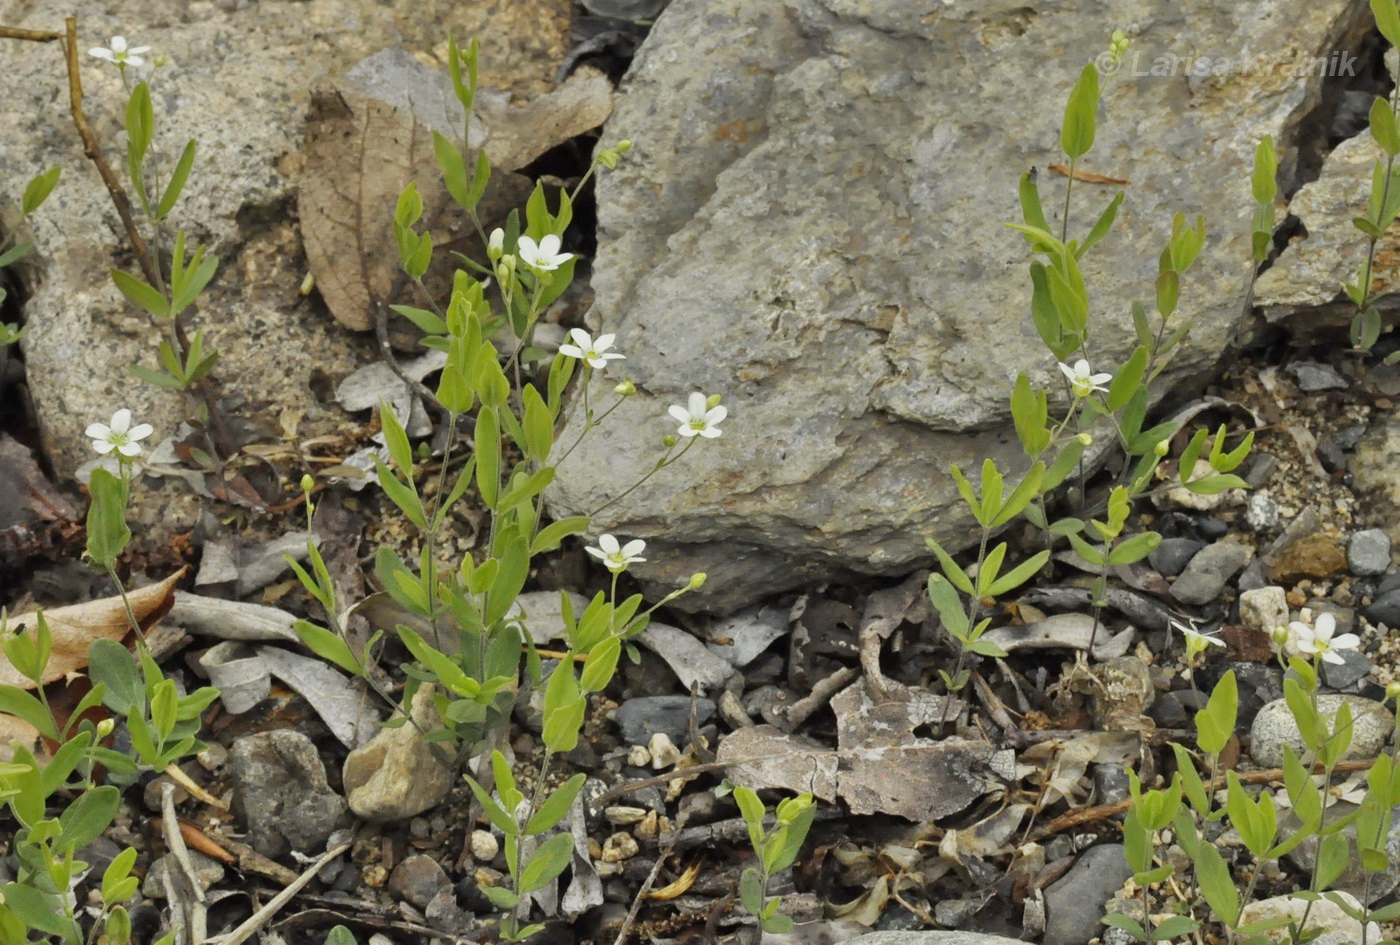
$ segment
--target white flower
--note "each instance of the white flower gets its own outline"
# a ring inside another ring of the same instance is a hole
[[[109,424],[93,423],[85,430],[85,435],[93,439],[93,448],[99,453],[104,455],[116,450],[121,456],[129,459],[139,456],[142,452],[142,447],[136,442],[151,435],[154,427],[144,423],[131,427],[132,414],[129,409],[124,408],[116,411]]]
[[[727,408],[720,404],[708,409],[708,400],[702,392],[694,392],[689,395],[687,408],[675,404],[668,408],[669,414],[682,424],[677,431],[682,437],[693,437],[698,435],[707,438],[715,438],[720,436],[722,431],[717,426],[727,417]]]
[[[584,360],[595,369],[605,369],[609,360],[626,358],[622,354],[605,350],[612,347],[615,335],[610,333],[601,335],[595,340],[584,330],[576,328],[570,331],[569,337],[573,340],[573,344],[561,344],[558,350],[560,354]]]
[[[141,66],[145,64],[142,54],[149,52],[151,47],[147,46],[129,47],[127,39],[123,36],[118,35],[112,37],[106,47],[94,47],[89,50],[90,55],[121,67],[129,66]]]
[[[1069,380],[1073,389],[1075,396],[1080,398],[1088,396],[1092,391],[1107,392],[1107,388],[1100,386],[1112,380],[1112,375],[1108,373],[1093,373],[1088,361],[1084,359],[1079,359],[1072,368],[1063,362],[1058,365],[1061,371]]]
[[[493,230],[490,235],[488,241],[488,256],[493,260],[497,259],[503,254],[504,238],[504,230],[498,227]]]
[[[1289,628],[1294,634],[1297,648],[1300,652],[1310,655],[1320,655],[1323,660],[1335,664],[1342,664],[1345,659],[1336,651],[1357,648],[1361,642],[1356,634],[1346,633],[1334,638],[1336,627],[1335,619],[1331,613],[1323,613],[1317,617],[1312,627],[1301,621],[1294,621],[1289,624]]]
[[[1174,620],[1169,620],[1170,625],[1182,634],[1185,642],[1187,657],[1191,659],[1203,652],[1211,645],[1225,647],[1225,642],[1213,634],[1200,632],[1188,624]]]
[[[613,574],[623,572],[631,563],[647,560],[638,556],[645,548],[646,542],[639,539],[628,542],[625,546],[621,546],[617,538],[610,534],[602,534],[598,541],[599,547],[589,546],[585,548],[586,552],[600,559]]]
[[[552,271],[571,258],[573,254],[559,252],[561,241],[559,235],[547,234],[541,238],[538,244],[529,236],[520,236],[517,242],[517,254],[526,265],[538,271]]]

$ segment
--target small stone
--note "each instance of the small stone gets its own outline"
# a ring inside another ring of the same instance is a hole
[[[364,884],[372,888],[382,888],[389,879],[389,870],[381,863],[373,863],[365,866],[361,872],[361,878]]]
[[[651,838],[657,836],[662,826],[662,819],[655,810],[647,812],[643,818],[634,828],[634,836],[641,838]]]
[[[1306,536],[1284,548],[1273,561],[1271,570],[1276,581],[1287,583],[1296,582],[1304,578],[1324,579],[1332,577],[1347,568],[1347,555],[1337,537],[1321,532]]]
[[[1204,543],[1194,538],[1165,538],[1148,556],[1149,564],[1162,575],[1168,577],[1178,576],[1189,562],[1192,557],[1204,547]]]
[[[1376,575],[1384,573],[1391,563],[1391,544],[1388,535],[1380,529],[1369,529],[1352,534],[1348,543],[1347,554],[1348,566],[1354,575]]]
[[[675,742],[683,741],[690,728],[692,699],[688,696],[645,696],[627,700],[614,712],[624,743],[645,745],[654,732],[664,732]],[[711,699],[700,698],[695,700],[695,716],[697,725],[705,723],[715,712],[715,703]]]
[[[450,884],[444,869],[431,857],[424,854],[415,854],[407,857],[394,868],[388,880],[388,891],[421,910],[426,907],[443,887]]]
[[[477,862],[486,863],[492,861],[499,851],[499,842],[491,832],[485,830],[477,829],[472,832],[470,840],[470,848],[472,856]]]
[[[1384,593],[1374,599],[1371,603],[1362,610],[1365,615],[1372,623],[1379,624],[1383,623],[1388,627],[1395,628],[1400,626],[1400,589],[1396,589]]]
[[[280,856],[292,850],[302,853],[319,852],[345,816],[347,803],[329,786],[323,764],[311,739],[294,730],[279,730],[240,737],[234,742],[230,755],[230,769],[234,790],[234,810],[247,826],[250,844],[265,856]]]
[[[651,765],[654,770],[663,770],[674,766],[681,759],[681,753],[668,735],[663,732],[658,732],[652,735],[648,745],[648,750],[651,756]]]
[[[1372,758],[1376,756],[1391,733],[1394,722],[1393,714],[1380,703],[1352,694],[1325,693],[1316,697],[1319,716],[1330,729],[1343,701],[1350,705],[1353,716],[1353,735],[1345,758]],[[1305,752],[1305,746],[1296,722],[1285,700],[1280,698],[1261,708],[1251,727],[1251,754],[1257,764],[1266,767],[1280,767],[1284,761],[1283,746],[1288,745],[1300,756]]]
[[[636,840],[631,834],[624,832],[619,832],[610,836],[604,843],[601,855],[602,861],[606,863],[618,863],[636,856],[640,849]]]
[[[215,772],[224,767],[228,760],[228,749],[217,741],[207,745],[205,749],[196,755],[196,760],[206,771]]]
[[[1307,931],[1321,930],[1321,934],[1310,940],[1310,945],[1342,945],[1364,941],[1377,941],[1381,938],[1379,926],[1372,922],[1363,930],[1360,922],[1347,915],[1336,903],[1324,898],[1309,902],[1286,895],[1246,904],[1240,912],[1240,922],[1246,924],[1282,919],[1300,922],[1307,916]],[[1346,897],[1353,908],[1360,910],[1360,903],[1344,891],[1337,894]]]
[[[1240,620],[1243,625],[1267,634],[1277,627],[1289,624],[1289,606],[1284,588],[1277,586],[1267,586],[1253,590],[1245,591],[1239,595],[1239,608]]]
[[[142,884],[142,893],[150,899],[166,899],[165,878],[172,871],[183,872],[173,854],[168,853],[158,858],[148,871]],[[225,870],[222,864],[210,857],[191,849],[188,853],[194,873],[195,880],[205,892],[221,881],[225,875]]]
[[[1344,660],[1340,665],[1325,660],[1320,668],[1323,681],[1327,687],[1341,691],[1355,691],[1356,687],[1374,670],[1374,665],[1367,655],[1357,650],[1343,650],[1337,654]]]
[[[1300,391],[1309,392],[1337,389],[1345,389],[1350,385],[1348,381],[1329,365],[1310,361],[1299,361],[1286,366],[1285,370],[1295,377]]]
[[[616,825],[623,825],[634,824],[645,818],[648,812],[645,808],[625,806],[611,806],[604,809],[604,817],[610,823]]]
[[[1245,515],[1246,524],[1255,531],[1268,531],[1278,526],[1280,518],[1279,508],[1276,501],[1268,495],[1263,493],[1253,493],[1246,504]]]
[[[435,806],[445,798],[452,784],[451,771],[436,758],[431,745],[424,741],[422,732],[431,732],[443,727],[433,701],[434,688],[426,685],[415,694],[412,713],[416,724],[381,730],[365,745],[352,751],[345,761],[342,774],[350,808],[363,819],[378,822],[406,820]]]
[[[1269,481],[1277,470],[1279,465],[1277,458],[1268,453],[1261,452],[1251,455],[1251,462],[1248,473],[1244,477],[1247,484],[1254,489],[1261,487]]]
[[[1043,942],[1047,945],[1081,945],[1100,934],[1102,927],[1100,921],[1106,903],[1133,874],[1126,861],[1123,844],[1107,843],[1092,847],[1082,853],[1066,875],[1045,889],[1046,927]]]
[[[1174,598],[1187,604],[1202,605],[1214,600],[1224,588],[1229,579],[1247,564],[1252,554],[1251,550],[1233,541],[1218,541],[1204,548],[1193,557],[1185,569],[1172,585],[1170,591]]]
[[[651,754],[647,748],[643,745],[634,745],[629,749],[627,761],[629,765],[640,768],[650,766],[652,759]]]

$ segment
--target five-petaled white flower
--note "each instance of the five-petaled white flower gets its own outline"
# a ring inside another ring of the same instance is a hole
[[[1080,358],[1072,367],[1064,363],[1059,363],[1059,368],[1070,382],[1074,393],[1077,398],[1087,397],[1091,392],[1097,391],[1106,393],[1108,389],[1100,385],[1108,383],[1112,378],[1111,373],[1093,373],[1088,361]]]
[[[89,50],[90,55],[104,60],[120,67],[131,66],[143,66],[145,61],[141,54],[149,52],[151,47],[147,46],[129,47],[127,39],[123,36],[117,35],[110,39],[107,46],[99,47],[94,47]]]
[[[1323,613],[1316,618],[1312,627],[1301,621],[1294,621],[1289,624],[1289,629],[1293,631],[1297,649],[1304,654],[1320,655],[1323,661],[1341,665],[1345,659],[1336,651],[1357,648],[1361,641],[1356,634],[1346,633],[1334,637],[1336,630],[1336,621],[1331,613]]]
[[[574,343],[559,345],[559,353],[567,356],[581,359],[595,369],[605,369],[608,360],[625,358],[623,354],[606,351],[612,346],[615,335],[611,333],[601,335],[595,340],[583,329],[575,328],[570,331],[569,336]]]
[[[519,236],[517,243],[517,255],[526,265],[538,271],[552,271],[573,257],[572,253],[560,253],[561,241],[559,235],[547,234],[537,242],[528,236]]]
[[[668,408],[669,414],[682,424],[678,430],[679,435],[686,437],[701,436],[707,438],[715,438],[720,436],[722,432],[717,425],[727,417],[727,408],[720,404],[708,409],[708,400],[702,392],[694,392],[689,395],[687,406],[673,405]]]
[[[638,539],[630,541],[625,545],[621,545],[616,537],[610,534],[601,534],[598,540],[599,547],[589,546],[585,548],[586,552],[600,559],[613,574],[623,572],[631,563],[647,560],[638,556],[645,548],[645,541]]]
[[[123,457],[130,459],[139,456],[142,452],[142,447],[136,442],[147,437],[153,432],[153,426],[144,423],[131,426],[132,415],[130,409],[122,408],[115,412],[109,424],[93,423],[85,430],[85,435],[93,439],[93,448],[99,453],[105,455],[115,450]]]

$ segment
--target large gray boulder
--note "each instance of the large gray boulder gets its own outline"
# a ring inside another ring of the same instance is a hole
[[[776,590],[850,571],[899,574],[926,558],[925,535],[962,546],[972,535],[945,470],[994,458],[1005,468],[1019,456],[1005,402],[1018,369],[1043,383],[1058,377],[1028,318],[1027,246],[1001,222],[1018,221],[1017,178],[1038,166],[1048,207],[1062,199],[1064,180],[1045,168],[1059,159],[1059,125],[1065,94],[1117,25],[1137,32],[1122,69],[1107,85],[1097,146],[1080,168],[1132,182],[1124,188],[1082,183],[1074,187],[1073,231],[1082,233],[1118,189],[1127,192],[1118,231],[1088,262],[1097,364],[1120,360],[1130,349],[1129,300],[1151,300],[1158,257],[1175,211],[1207,215],[1210,242],[1183,286],[1183,310],[1197,325],[1163,384],[1197,380],[1216,364],[1248,306],[1251,155],[1261,135],[1274,134],[1290,174],[1300,125],[1326,79],[1286,75],[1255,58],[1220,75],[1150,75],[1159,56],[1255,57],[1289,49],[1311,57],[1350,47],[1369,23],[1364,3],[1286,0],[1261,17],[1244,17],[1231,0],[1034,8],[1005,0],[974,4],[871,4],[845,0],[675,0],[660,17],[630,73],[603,141],[636,140],[619,170],[602,178],[592,328],[614,333],[638,392],[564,462],[550,499],[557,514],[591,512],[651,469],[673,424],[665,410],[694,390],[724,394],[730,413],[724,432],[601,513],[596,529],[649,540],[642,579],[664,587],[706,570],[712,579],[688,606],[726,610]],[[581,398],[573,404],[562,441],[569,444],[583,424]],[[605,402],[612,378],[597,380],[592,403]]]
[[[327,398],[339,380],[378,355],[370,337],[352,335],[297,290],[309,269],[298,226],[298,194],[313,91],[376,52],[397,49],[445,72],[448,35],[481,38],[482,83],[530,98],[547,91],[569,45],[570,0],[524,0],[506,5],[448,0],[387,4],[374,0],[232,0],[186,5],[157,0],[116,0],[93,7],[79,22],[79,48],[89,121],[124,181],[123,92],[118,72],[86,54],[117,33],[170,58],[152,82],[158,141],[167,170],[189,137],[200,142],[193,174],[163,240],[167,250],[174,227],[183,227],[221,259],[220,270],[192,320],[222,357],[217,367],[225,408],[240,443],[265,443],[345,433],[355,422]],[[64,173],[56,191],[23,233],[38,249],[17,272],[26,290],[24,354],[46,453],[60,474],[68,475],[94,455],[82,430],[123,406],[157,428],[150,445],[174,434],[184,408],[177,397],[131,377],[126,366],[136,361],[153,367],[161,331],[116,292],[108,273],[113,267],[136,271],[120,223],[69,119],[62,52],[56,44],[2,41],[11,92],[0,105],[0,232],[12,219],[25,182],[35,173],[58,164]],[[202,502],[181,484],[157,494],[144,487],[135,493],[142,536],[189,529]],[[74,5],[50,0],[0,0],[0,23],[39,30],[61,30]]]

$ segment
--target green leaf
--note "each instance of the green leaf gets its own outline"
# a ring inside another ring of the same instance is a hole
[[[1136,942],[1147,942],[1147,937],[1140,923],[1127,915],[1119,913],[1108,913],[1100,919],[1103,924],[1126,931]]]
[[[1020,586],[1033,577],[1045,564],[1049,559],[1051,553],[1047,550],[1042,550],[991,584],[987,591],[988,595],[994,597],[1000,596]]]
[[[82,792],[64,811],[59,819],[62,829],[62,847],[74,851],[81,849],[94,841],[110,827],[121,804],[121,792],[115,786],[103,785]]]
[[[928,592],[931,600],[939,614],[943,624],[950,634],[959,638],[965,636],[969,628],[969,622],[961,601],[953,587],[942,575],[932,574],[928,580]]]
[[[520,897],[508,888],[481,885],[477,887],[497,908],[504,910],[514,909],[519,903]]]
[[[926,538],[926,544],[935,554],[942,570],[947,578],[956,588],[964,593],[971,595],[975,593],[973,583],[963,570],[943,548],[940,543],[931,538]]]
[[[1123,408],[1140,386],[1147,365],[1149,352],[1147,346],[1139,345],[1111,381],[1106,399],[1109,411],[1117,411]]]
[[[1085,155],[1093,146],[1095,135],[1095,121],[1099,98],[1098,69],[1091,63],[1085,66],[1069,97],[1065,110],[1061,135],[1061,142],[1064,152],[1073,160]]]
[[[1172,916],[1159,923],[1154,930],[1153,937],[1155,941],[1165,941],[1190,934],[1196,931],[1198,926],[1195,920],[1187,916]]]
[[[346,927],[342,925],[337,925],[328,933],[323,945],[358,945],[356,938],[352,932]]]
[[[112,859],[103,874],[101,886],[103,901],[109,905],[129,899],[130,893],[121,896],[121,891],[126,885],[137,857],[137,850],[133,847],[125,847]]]
[[[88,653],[89,675],[94,683],[104,687],[104,704],[115,713],[125,716],[134,710],[143,710],[146,703],[146,689],[133,656],[127,648],[112,640],[98,639],[90,645]]]
[[[983,518],[983,505],[974,492],[970,483],[964,475],[960,467],[955,464],[949,467],[949,472],[955,482],[961,496],[978,524],[987,527],[989,521]]]
[[[1066,443],[1048,469],[1042,479],[1041,488],[1042,493],[1055,489],[1075,470],[1081,460],[1085,448],[1082,442],[1077,439],[1072,439]]]
[[[589,652],[580,676],[579,685],[586,692],[600,692],[612,681],[621,652],[621,641],[615,637],[605,640]]]
[[[102,467],[93,470],[89,482],[91,502],[87,519],[87,549],[92,561],[105,568],[113,567],[132,536],[124,519],[127,503],[127,488],[125,483]]]
[[[25,257],[33,248],[34,244],[30,241],[21,241],[8,250],[0,254],[0,268],[4,268]],[[0,294],[0,302],[5,297]]]
[[[499,481],[501,457],[500,433],[495,410],[485,406],[479,411],[474,436],[476,449],[478,490],[485,505],[495,511],[500,485]]]
[[[1030,174],[1023,174],[1020,179],[1018,187],[1018,193],[1022,211],[1024,223],[1028,226],[1048,234],[1051,228],[1044,214],[1040,200],[1036,179]]]
[[[553,444],[553,418],[546,403],[534,385],[526,385],[522,393],[522,401],[524,409],[524,420],[525,452],[528,457],[543,464],[547,459]]]
[[[1082,243],[1076,250],[1076,257],[1081,258],[1098,242],[1109,232],[1124,198],[1124,194],[1121,192],[1114,196]]]
[[[168,318],[170,313],[169,301],[159,292],[144,281],[121,270],[111,270],[111,276],[117,287],[127,299],[157,318]]]
[[[0,714],[12,715],[28,723],[47,738],[56,741],[61,737],[49,712],[36,697],[25,691],[11,685],[0,685]]]
[[[500,499],[495,509],[496,515],[502,515],[524,502],[532,499],[545,489],[553,481],[556,471],[554,467],[547,466],[540,469],[522,481],[512,483],[511,487]]]
[[[991,524],[994,528],[1005,524],[1025,510],[1033,500],[1039,496],[1045,472],[1045,464],[1037,459],[1023,476],[1020,482],[1002,504],[1000,509],[992,519]]]
[[[532,556],[551,551],[556,550],[565,538],[582,533],[588,528],[591,520],[586,516],[575,516],[557,520],[543,528],[535,538],[530,547],[530,552]]]
[[[562,821],[573,804],[586,779],[586,775],[578,772],[551,794],[527,822],[523,832],[528,835],[535,835],[547,831]]]
[[[535,891],[547,885],[560,875],[569,864],[573,853],[573,841],[571,835],[562,833],[551,836],[541,844],[531,856],[521,873],[519,887],[522,894]]]
[[[1379,30],[1391,46],[1400,48],[1400,14],[1397,10],[1395,0],[1371,0],[1370,7]]]
[[[491,822],[508,836],[514,835],[519,831],[519,827],[511,816],[504,809],[480,784],[476,779],[466,775],[465,779]]]
[[[156,220],[162,220],[169,214],[178,200],[187,182],[196,153],[197,140],[191,139],[186,145],[174,169],[170,180],[161,197],[156,210]]]
[[[1102,551],[1098,548],[1092,546],[1077,533],[1071,533],[1067,536],[1075,552],[1089,564],[1101,567],[1105,563]]]
[[[579,732],[583,724],[587,701],[581,697],[546,715],[542,733],[542,738],[547,748],[554,752],[565,752],[573,750],[577,745]]]
[[[432,131],[434,156],[443,174],[446,190],[463,209],[470,211],[472,207],[466,169],[462,154],[453,143],[437,131]]]
[[[1223,750],[1234,732],[1238,709],[1238,692],[1237,681],[1233,670],[1229,670],[1221,678],[1213,690],[1205,707],[1196,714],[1197,743],[1201,750],[1211,755],[1217,755]]]
[[[374,456],[377,478],[385,493],[413,524],[422,529],[427,529],[427,517],[415,488],[410,484],[404,484],[378,456]],[[409,472],[409,483],[413,482]]]
[[[1015,428],[1024,450],[1030,456],[1037,456],[1048,447],[1052,435],[1046,426],[1047,400],[1045,393],[1033,390],[1026,374],[1022,372],[1017,376],[1010,403]]]
[[[1162,536],[1157,532],[1145,532],[1134,536],[1112,548],[1109,553],[1107,560],[1108,565],[1116,566],[1132,564],[1145,558],[1161,544]]]
[[[1229,927],[1238,925],[1240,904],[1233,877],[1218,850],[1207,842],[1196,846],[1192,857],[1201,894],[1218,918]]]
[[[775,935],[782,935],[791,932],[795,926],[794,920],[789,916],[781,914],[773,914],[763,918],[761,922],[762,928],[765,933]],[[775,899],[771,901],[775,908],[780,904],[781,900]]]
[[[1349,841],[1346,834],[1340,832],[1324,836],[1321,840],[1317,856],[1316,880],[1318,888],[1326,888],[1331,886],[1346,868],[1349,858]]]
[[[21,217],[28,216],[37,210],[46,200],[52,192],[59,180],[61,173],[61,167],[56,166],[40,173],[30,180],[24,191],[21,204]]]
[[[448,327],[445,321],[432,311],[406,305],[394,304],[389,306],[390,309],[408,319],[423,332],[430,335],[443,335],[448,334]]]
[[[16,883],[0,884],[0,899],[8,909],[23,921],[29,930],[34,930],[60,937],[63,941],[80,942],[82,937],[75,923],[65,917],[59,905],[37,889]]]
[[[305,645],[315,654],[354,675],[362,677],[366,675],[366,670],[347,643],[336,633],[305,620],[297,620],[292,626]]]

